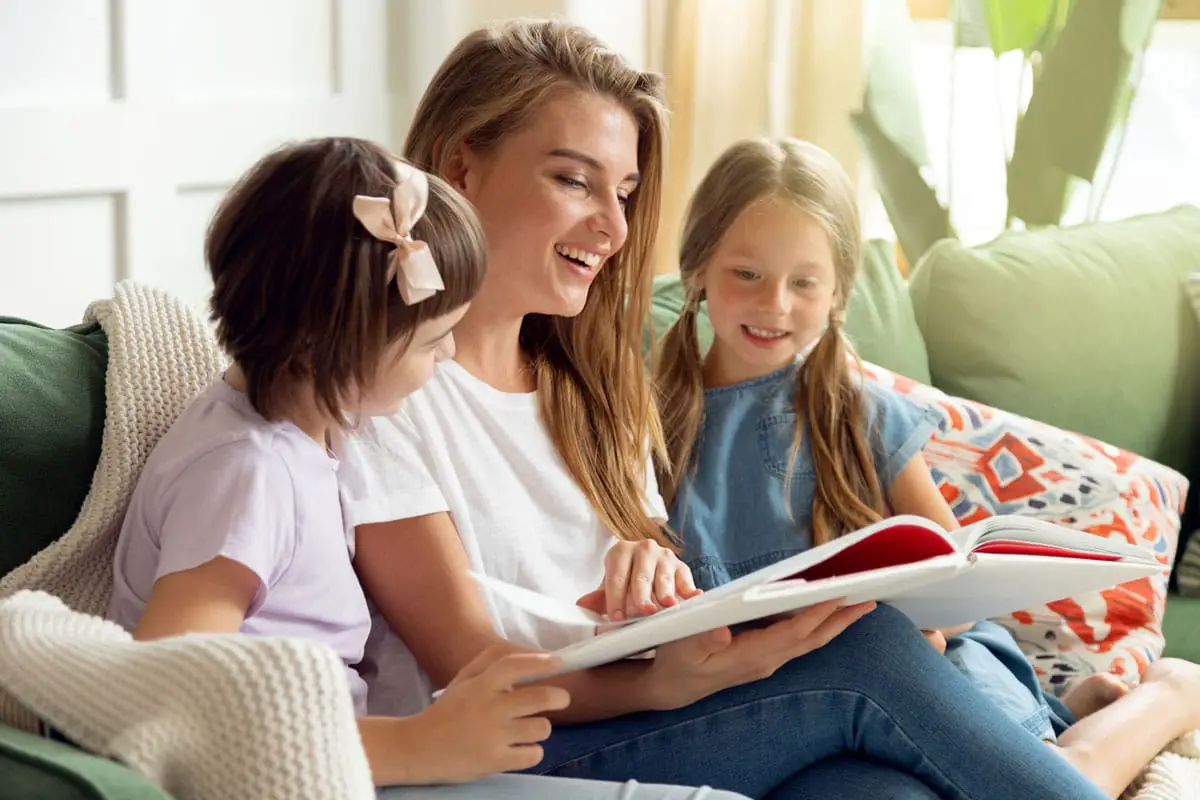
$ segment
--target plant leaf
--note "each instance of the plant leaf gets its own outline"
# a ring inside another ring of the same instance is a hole
[[[905,0],[868,0],[868,61],[862,111],[851,115],[851,122],[857,133],[865,156],[872,168],[883,203],[907,260],[913,265],[933,242],[951,234],[948,211],[940,205],[935,192],[922,175],[929,165],[920,104],[912,65],[912,24]]]
[[[1030,54],[1039,48],[1047,28],[1053,25],[1058,0],[982,0],[987,23],[988,37],[994,53],[998,56],[1006,52],[1017,50]]]
[[[1127,45],[1138,44],[1144,49],[1162,0],[1105,0],[1101,2],[1074,2],[1054,45],[1045,58],[1028,107],[1017,126],[1013,156],[1008,169],[1009,218],[1020,218],[1030,225],[1053,225],[1059,222],[1065,201],[1068,174],[1092,181],[1110,133],[1128,99],[1128,75],[1135,53]]]
[[[891,139],[884,133],[871,113],[865,111],[851,116],[851,120],[864,152],[872,168],[878,190],[899,243],[909,264],[915,267],[922,255],[937,241],[954,235],[947,210],[940,204],[934,191],[923,178],[920,167]]]

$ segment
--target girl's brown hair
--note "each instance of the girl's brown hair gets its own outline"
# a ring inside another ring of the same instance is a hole
[[[482,230],[470,206],[447,184],[430,175],[427,209],[410,234],[428,244],[446,288],[420,303],[405,305],[388,270],[393,244],[374,238],[352,214],[356,194],[390,198],[397,183],[396,157],[372,142],[348,138],[324,138],[286,145],[258,161],[225,196],[208,229],[204,254],[214,283],[210,309],[219,342],[244,373],[251,404],[267,419],[278,419],[298,388],[310,385],[322,414],[350,425],[359,392],[369,391],[390,344],[409,340],[419,323],[445,315],[469,301],[482,283],[486,265]]]
[[[610,96],[626,108],[637,124],[640,184],[627,206],[628,234],[626,244],[595,278],[583,311],[574,318],[528,315],[522,325],[521,344],[534,364],[542,415],[566,466],[606,526],[622,539],[669,542],[659,526],[647,518],[644,505],[647,444],[660,456],[664,454],[661,431],[641,353],[643,327],[648,318],[652,272],[651,259],[659,217],[664,141],[664,106],[661,76],[636,70],[583,28],[556,21],[519,20],[473,32],[462,40],[442,64],[418,105],[404,148],[405,156],[422,169],[445,175],[452,155],[463,145],[482,154],[530,122],[549,97],[569,89]]]
[[[775,143],[760,139],[738,141],[720,156],[699,184],[689,204],[683,229],[680,266],[686,301],[680,317],[664,336],[655,374],[671,471],[660,478],[670,503],[692,464],[693,448],[701,425],[703,409],[702,359],[697,329],[704,270],[730,225],[749,207],[772,196],[785,199],[813,217],[828,234],[835,258],[836,292],[828,326],[798,372],[796,386],[797,428],[789,461],[794,465],[803,436],[807,433],[816,469],[816,488],[812,510],[813,544],[819,544],[882,518],[885,505],[865,427],[861,382],[855,382],[848,361],[853,352],[843,334],[844,313],[860,261],[860,226],[853,183],[833,157],[812,143],[790,139]],[[791,468],[784,486],[785,498],[791,498]]]

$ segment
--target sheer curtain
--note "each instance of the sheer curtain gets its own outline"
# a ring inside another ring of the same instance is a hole
[[[831,151],[854,178],[858,176],[859,150],[848,116],[860,106],[862,94],[863,0],[646,0],[646,65],[666,74],[671,122],[657,272],[676,271],[679,231],[689,195],[708,166],[732,141],[749,136],[793,136],[808,139]]]

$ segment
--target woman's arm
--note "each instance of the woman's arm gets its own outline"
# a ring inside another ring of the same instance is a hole
[[[501,638],[495,631],[474,581],[468,575],[469,566],[456,528],[446,512],[419,517],[359,526],[356,530],[355,565],[368,593],[395,632],[437,686],[445,686],[468,663],[489,647],[500,645],[515,651],[524,649]],[[644,676],[651,662],[637,659],[562,676],[546,682],[567,689],[573,699],[570,708],[551,717],[556,721],[586,721],[616,716],[652,707],[649,699],[643,696]]]
[[[517,645],[504,643],[494,631],[478,591],[467,573],[468,565],[456,528],[448,514],[442,512],[421,517],[357,527],[355,563],[369,594],[392,627],[436,684],[443,685],[489,645],[521,650]],[[654,659],[624,661],[553,678],[543,683],[569,690],[572,705],[550,717],[557,722],[591,721],[644,710],[664,710],[685,706],[716,691],[769,676],[784,663],[822,646],[872,608],[873,603],[842,607],[833,602],[812,607],[789,619],[732,637],[727,627],[659,647]]]
[[[930,519],[949,531],[958,529],[959,525],[952,511],[936,485],[922,455],[918,452],[901,470],[888,490],[889,504],[896,514],[914,515]],[[955,628],[941,629],[941,634],[947,638],[972,628],[972,622]],[[945,650],[943,640],[941,649]]]

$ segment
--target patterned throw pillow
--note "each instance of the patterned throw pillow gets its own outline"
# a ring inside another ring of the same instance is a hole
[[[1161,655],[1164,645],[1161,622],[1165,607],[1168,580],[1187,486],[1186,478],[1171,469],[1087,437],[943,393],[872,365],[865,365],[868,378],[938,410],[943,418],[923,452],[941,492],[962,524],[999,514],[1021,514],[1048,520],[1098,536],[1112,538],[1150,548],[1164,565],[1164,574],[1023,610],[995,621],[1009,629],[1036,668],[1045,688],[1058,692],[1075,677],[1107,670],[1135,683],[1149,663]]]

